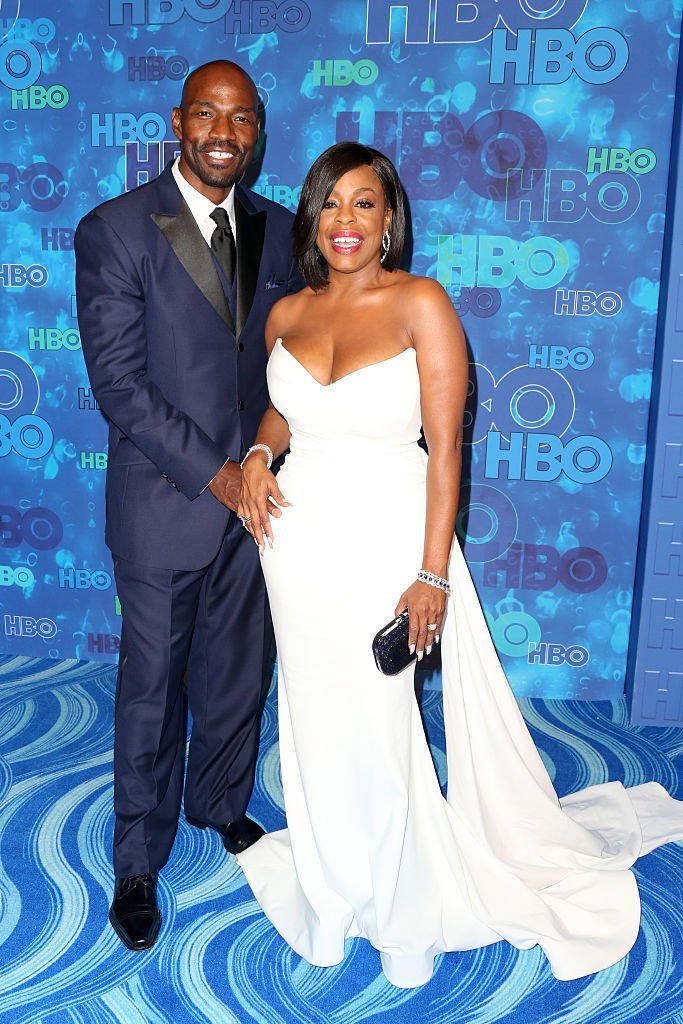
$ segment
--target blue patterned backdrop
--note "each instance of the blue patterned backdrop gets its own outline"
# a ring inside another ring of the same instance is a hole
[[[439,278],[463,318],[473,362],[464,499],[458,528],[497,646],[518,695],[613,699],[623,688],[646,440],[681,7],[680,0],[647,0],[637,5],[607,0],[485,0],[476,4],[438,1],[349,0],[1,0],[0,13],[0,112],[4,142],[0,166],[0,221],[4,226],[0,287],[0,648],[18,654],[114,660],[120,627],[110,557],[103,543],[106,432],[85,375],[74,305],[73,233],[80,217],[95,205],[153,177],[176,150],[169,119],[188,69],[222,56],[241,62],[257,81],[265,109],[265,130],[255,174],[255,189],[293,209],[310,162],[334,140],[353,138],[376,145],[396,160],[412,206],[412,270]]]

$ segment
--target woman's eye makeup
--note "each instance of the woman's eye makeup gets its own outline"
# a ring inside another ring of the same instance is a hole
[[[375,202],[366,198],[360,198],[353,204],[364,209],[368,209],[375,208]],[[338,203],[334,200],[327,200],[323,205],[323,210],[333,209],[337,207]]]

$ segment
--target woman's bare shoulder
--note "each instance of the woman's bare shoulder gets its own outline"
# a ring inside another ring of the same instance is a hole
[[[301,316],[305,307],[315,294],[310,288],[306,287],[300,291],[283,297],[274,304],[269,314],[266,325],[266,340],[269,350],[277,338],[287,332],[288,327]]]
[[[463,349],[464,336],[461,324],[450,297],[443,287],[434,279],[401,272],[401,276],[396,280],[398,307],[401,311],[402,323],[418,354],[428,351],[438,351],[441,343]]]
[[[396,290],[392,295],[393,305],[401,311],[405,327],[413,338],[419,333],[424,333],[424,329],[428,324],[431,328],[436,323],[459,323],[452,301],[443,287],[434,279],[397,270],[394,285]]]
[[[395,284],[402,294],[412,302],[425,303],[447,303],[452,306],[451,300],[442,285],[432,278],[416,275],[403,271],[396,271],[397,277]]]
[[[290,316],[310,301],[315,296],[315,292],[309,287],[305,287],[297,292],[289,294],[278,300],[273,306],[270,315],[279,318]]]

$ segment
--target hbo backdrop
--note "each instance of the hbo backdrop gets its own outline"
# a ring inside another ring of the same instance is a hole
[[[0,275],[0,649],[24,655],[114,660],[121,625],[109,554],[103,544],[106,431],[85,374],[74,304],[73,234],[79,218],[93,206],[153,178],[176,152],[169,116],[188,70],[213,58],[242,62],[257,82],[265,110],[265,129],[254,177],[257,191],[294,210],[306,169],[323,149],[337,140],[356,139],[379,147],[397,163],[411,203],[411,270],[440,280],[462,318],[471,350],[472,385],[467,417],[466,482],[458,529],[498,649],[516,693],[534,696],[608,698],[622,693],[629,627],[654,343],[681,4],[655,0],[633,5],[615,0],[484,0],[469,5],[449,0],[150,0],[9,0],[0,10],[0,99],[4,144],[0,173],[0,217],[5,228]]]

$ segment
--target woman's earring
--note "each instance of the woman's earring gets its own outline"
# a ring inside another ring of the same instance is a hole
[[[389,251],[390,245],[390,237],[388,229],[384,233],[381,242],[382,253],[380,257],[380,262],[383,263]]]

